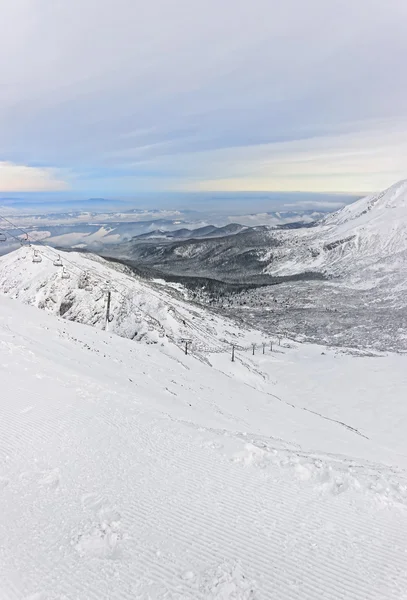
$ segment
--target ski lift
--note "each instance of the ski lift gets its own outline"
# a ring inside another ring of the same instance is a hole
[[[54,259],[53,265],[59,267],[63,267],[63,265],[62,261],[60,257],[60,255],[58,255],[58,257],[55,261]]]
[[[42,258],[40,254],[39,254],[37,250],[34,250],[34,252],[32,260],[33,263],[38,263],[42,262]]]
[[[6,242],[7,238],[5,234],[4,233],[0,233],[0,242]]]
[[[64,266],[63,269],[61,277],[64,279],[68,279],[70,278],[70,274],[65,268]]]

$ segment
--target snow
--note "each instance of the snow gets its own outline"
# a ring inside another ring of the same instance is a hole
[[[265,268],[265,273],[285,275],[309,271],[317,271],[329,276],[340,277],[346,284],[363,288],[373,288],[382,287],[385,292],[391,286],[397,286],[399,292],[406,289],[407,261],[407,180],[397,183],[380,193],[359,200],[322,219],[316,227],[278,234],[282,248],[264,254],[264,260],[274,259]]]
[[[389,220],[407,219],[407,180],[403,180],[393,185],[389,188],[377,194],[363,198],[355,202],[344,207],[335,213],[326,217],[322,220],[322,224],[327,226],[340,225],[343,227],[342,232],[347,230],[345,226],[352,227],[352,221],[357,220],[357,225],[364,225],[374,222],[379,227],[386,224]],[[389,210],[398,212],[390,215],[386,212]]]
[[[405,389],[407,382],[406,357],[392,354],[377,358],[357,357],[312,345],[298,344],[286,339],[264,354],[238,350],[233,364],[228,353],[220,351],[188,357],[166,337],[148,345],[56,316],[0,295],[0,369],[2,388],[0,415],[0,599],[37,600],[280,600],[353,599],[402,600],[407,588],[407,454]],[[231,325],[219,322],[199,334],[211,343]],[[28,281],[28,291],[17,286],[22,300],[32,299],[33,283]],[[126,273],[117,272],[118,281],[128,283]],[[155,288],[139,288],[151,299]],[[102,260],[94,264],[95,270],[108,268]],[[37,283],[48,281],[39,271]]]
[[[38,246],[37,250],[43,258],[41,263],[32,263],[33,249],[24,247],[0,258],[0,291],[25,303],[39,307],[54,315],[62,315],[67,319],[103,328],[105,324],[106,306],[106,289],[111,290],[111,312],[112,320],[108,329],[122,336],[151,343],[179,343],[182,338],[192,339],[194,353],[205,352],[209,349],[224,350],[231,340],[246,345],[252,340],[250,331],[243,332],[232,322],[208,313],[205,309],[191,305],[183,299],[182,286],[170,283],[165,286],[159,281],[145,281],[133,275],[130,270],[117,263],[107,261],[93,254],[73,252],[57,252],[50,247]],[[59,256],[70,275],[69,279],[62,279],[62,268],[54,266],[53,262]],[[256,336],[262,335],[257,331]]]

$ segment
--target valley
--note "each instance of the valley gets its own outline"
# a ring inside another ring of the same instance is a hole
[[[250,228],[222,238],[179,241],[138,238],[110,249],[104,256],[112,256],[148,276],[179,282],[187,288],[189,299],[220,311],[225,315],[251,324],[267,333],[277,330],[308,341],[337,346],[347,346],[384,351],[407,351],[407,305],[405,293],[407,282],[406,258],[407,254],[407,182],[400,182],[380,194],[359,200],[316,223],[271,229],[265,226]]]

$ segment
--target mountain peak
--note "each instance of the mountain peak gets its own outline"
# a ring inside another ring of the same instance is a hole
[[[351,221],[353,222],[352,227],[356,225],[355,220],[358,220],[360,225],[365,225],[369,222],[378,218],[388,220],[386,221],[403,218],[407,222],[407,179],[398,182],[381,192],[360,199],[355,202],[344,207],[322,220],[320,225],[335,226],[343,225]],[[382,211],[385,209],[397,209],[397,218],[396,214],[384,217]]]

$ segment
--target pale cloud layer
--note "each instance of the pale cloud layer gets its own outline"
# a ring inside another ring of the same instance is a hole
[[[12,192],[16,191],[23,192],[47,192],[64,191],[68,189],[67,183],[63,180],[59,178],[55,170],[47,168],[38,168],[12,164],[9,162],[0,162],[0,191],[5,192]]]
[[[76,192],[115,194],[153,190],[248,191],[280,190],[362,192],[378,189],[407,176],[407,77],[405,68],[407,7],[404,0],[331,0],[279,0],[121,0],[2,0],[0,7],[0,162],[0,191],[49,190],[71,189]]]

